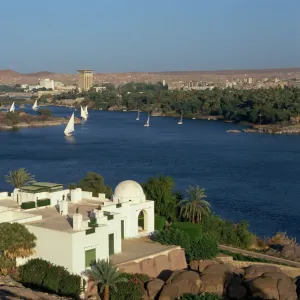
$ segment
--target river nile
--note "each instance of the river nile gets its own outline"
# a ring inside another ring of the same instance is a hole
[[[0,190],[11,190],[2,177],[10,170],[23,167],[36,176],[37,181],[48,181],[66,184],[76,182],[89,171],[100,173],[105,178],[105,182],[113,187],[122,180],[131,179],[143,183],[149,177],[160,173],[174,177],[177,190],[184,191],[189,184],[204,187],[214,211],[222,217],[237,221],[244,219],[248,221],[252,231],[262,236],[271,235],[278,231],[286,231],[290,235],[300,238],[300,203],[299,199],[300,183],[300,135],[270,135],[243,133],[225,133],[229,129],[238,129],[239,126],[218,121],[189,120],[184,119],[183,125],[179,126],[175,118],[152,117],[148,128],[143,126],[147,116],[142,113],[139,122],[135,120],[136,112],[116,112],[90,111],[89,118],[85,124],[76,125],[74,139],[68,139],[63,136],[64,126],[24,129],[17,131],[0,131]],[[60,107],[50,107],[56,116],[70,116],[72,110]]]

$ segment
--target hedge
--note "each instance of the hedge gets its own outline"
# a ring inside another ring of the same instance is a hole
[[[145,283],[149,281],[149,277],[147,275],[143,274],[131,274],[123,273],[124,277],[129,281],[125,282],[121,282],[117,284],[117,290],[111,289],[110,290],[110,300],[139,300],[143,299],[143,298],[145,291],[144,287]]]
[[[217,240],[213,237],[205,233],[202,237],[198,238],[191,239],[190,248],[190,249],[187,253],[189,257],[190,260],[198,260],[211,259],[216,257],[219,252]]]
[[[187,233],[179,229],[173,228],[171,226],[171,228],[155,232],[156,233],[152,234],[151,239],[156,242],[158,242],[164,245],[176,245],[180,246],[186,250],[188,252],[190,248],[190,238]]]
[[[24,202],[21,204],[21,208],[24,209],[28,209],[35,208],[35,202],[33,201],[27,201],[29,202]]]
[[[165,225],[166,219],[166,218],[162,216],[157,216],[156,214],[155,219],[155,230],[163,230]]]
[[[50,199],[38,199],[37,202],[37,206],[40,207],[46,206],[50,205],[51,201],[50,203]]]
[[[201,236],[202,234],[202,228],[201,224],[197,223],[195,224],[188,222],[176,222],[172,225],[175,229],[176,228],[180,229],[186,232],[190,237],[191,238],[197,238]]]
[[[71,274],[63,267],[54,265],[47,261],[40,259],[32,259],[25,264],[19,267],[19,278],[22,284],[27,287],[36,288],[63,296],[72,297],[76,297],[80,294],[81,290],[80,285],[80,276]]]

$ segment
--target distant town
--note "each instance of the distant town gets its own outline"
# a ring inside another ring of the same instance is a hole
[[[148,83],[161,82],[170,90],[204,90],[218,88],[222,89],[231,88],[247,90],[264,88],[265,89],[279,87],[300,87],[300,69],[283,69],[236,71],[196,72],[175,72],[153,73],[133,73],[107,74],[95,73],[91,70],[78,70],[78,74],[59,74],[48,72],[42,72],[30,74],[21,74],[11,70],[0,70],[0,95],[1,97],[26,98],[30,98],[34,96],[39,98],[44,95],[56,95],[77,90],[78,91],[86,91],[93,87],[96,92],[104,90],[106,84],[113,84],[116,86],[121,86],[130,82],[144,82]],[[5,86],[13,87],[11,89],[1,88]]]

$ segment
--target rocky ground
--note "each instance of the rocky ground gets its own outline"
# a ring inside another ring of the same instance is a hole
[[[253,265],[243,269],[239,269],[229,264],[221,264],[214,261],[192,261],[190,270],[173,271],[168,278],[156,278],[147,283],[146,287],[148,300],[173,300],[185,293],[197,294],[210,293],[217,294],[224,299],[264,299],[287,300],[298,300],[297,291],[300,297],[299,290],[300,286],[298,281],[287,276],[278,268],[274,266],[258,265]]]
[[[9,277],[7,276],[0,276],[0,299],[15,300],[19,299],[26,300],[64,300],[73,299],[71,298],[67,298],[45,293],[34,291],[30,289],[26,288]]]

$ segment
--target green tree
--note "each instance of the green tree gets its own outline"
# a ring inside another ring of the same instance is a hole
[[[176,219],[177,210],[178,204],[178,197],[181,196],[177,193],[173,193],[174,181],[172,177],[160,175],[158,176],[149,178],[147,182],[143,186],[144,192],[146,193],[147,199],[151,199],[151,200],[155,201],[155,214],[166,217],[168,221],[172,221]]]
[[[205,192],[205,189],[203,189],[198,186],[192,187],[194,186],[190,186],[187,190],[188,198],[185,199],[181,201],[180,202],[181,209],[180,210],[180,215],[182,216],[193,223],[197,222],[198,224],[201,220],[202,215],[207,215],[210,211],[210,203],[202,199],[206,198]]]
[[[117,267],[112,266],[109,262],[108,260],[97,260],[99,261],[92,263],[90,271],[88,268],[83,274],[93,280],[96,284],[100,286],[100,292],[104,292],[104,300],[109,300],[109,289],[111,288],[115,290],[117,289],[117,284],[123,282],[127,282],[127,278],[124,277],[121,273],[117,271]]]
[[[0,273],[4,273],[11,269],[15,268],[16,257],[27,257],[31,256],[34,252],[35,243],[36,237],[31,233],[27,229],[23,224],[15,223],[10,224],[10,223],[5,222],[0,224]]]
[[[94,197],[97,197],[99,193],[105,193],[106,197],[110,198],[112,195],[112,191],[111,187],[107,186],[104,184],[104,180],[102,176],[96,173],[92,172],[88,172],[84,178],[80,180],[79,184],[75,186],[78,187],[85,191],[89,191],[92,192]]]
[[[14,187],[15,188],[19,188],[25,185],[27,185],[31,184],[35,182],[34,175],[32,175],[23,168],[18,169],[13,171],[9,171],[9,174],[4,176],[7,183],[8,183]]]

